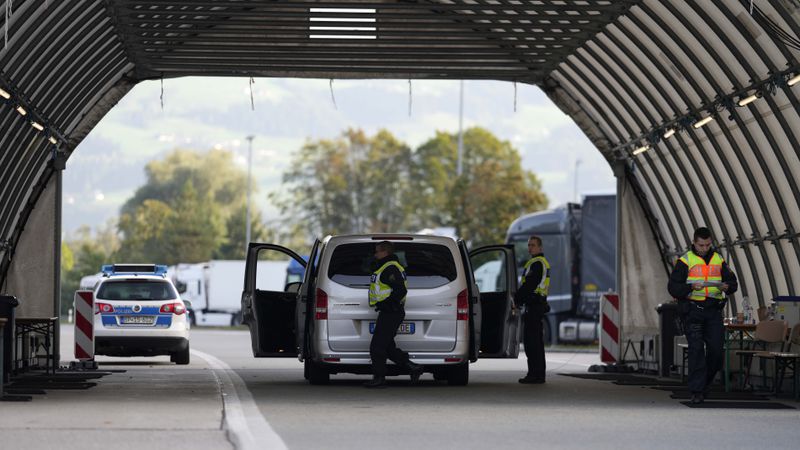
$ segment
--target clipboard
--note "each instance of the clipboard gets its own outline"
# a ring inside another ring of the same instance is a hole
[[[721,281],[687,281],[688,286],[689,285],[693,285],[697,283],[701,284],[703,288],[712,288],[710,287],[720,288],[725,283]]]

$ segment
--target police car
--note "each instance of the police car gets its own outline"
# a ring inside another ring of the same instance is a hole
[[[190,324],[185,303],[181,299],[173,284],[166,275],[167,267],[163,265],[116,264],[102,266],[102,277],[94,289],[95,299],[94,333],[95,337],[95,354],[113,356],[144,356],[169,355],[171,361],[180,364],[190,364],[189,332]]]

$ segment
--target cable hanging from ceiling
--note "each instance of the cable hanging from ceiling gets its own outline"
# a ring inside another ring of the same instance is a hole
[[[762,10],[751,1],[751,8],[750,12],[752,16],[762,20],[765,30],[771,35],[786,45],[796,50],[800,50],[800,40],[782,27]],[[800,13],[800,1],[796,0],[792,0],[799,15]]]
[[[338,110],[338,106],[337,106],[333,87],[334,79],[330,79],[329,84],[329,86],[332,102],[335,110]]]
[[[254,98],[253,91],[254,79],[251,75],[251,77],[249,77],[249,86],[251,105],[251,111],[254,111]]]
[[[408,79],[408,91],[409,95],[408,104],[408,117],[411,117],[412,113],[412,84],[411,79]]]
[[[160,84],[160,100],[161,110],[163,113],[164,109],[164,78],[163,73],[161,73]]]
[[[9,25],[12,13],[12,0],[7,0],[5,6],[5,13],[4,36],[4,51],[8,45],[8,41]]]
[[[514,94],[513,103],[513,110],[515,114],[517,111],[517,97],[518,93],[517,88],[517,83],[515,80],[513,83]]]

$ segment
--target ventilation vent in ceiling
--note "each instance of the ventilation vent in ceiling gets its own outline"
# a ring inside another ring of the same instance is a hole
[[[376,39],[376,26],[369,26],[376,23],[375,15],[376,9],[340,8],[310,8],[309,22],[313,23],[309,27],[309,37],[313,39]]]

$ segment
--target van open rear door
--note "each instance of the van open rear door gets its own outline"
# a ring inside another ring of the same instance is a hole
[[[474,275],[480,291],[481,335],[480,358],[517,358],[519,351],[520,317],[513,304],[513,299],[517,289],[517,283],[515,257],[513,245],[497,245],[478,248],[470,252],[470,259]]]
[[[475,280],[470,260],[470,256],[466,244],[463,240],[459,239],[457,242],[464,265],[468,296],[469,328],[470,339],[469,358],[471,362],[477,361],[479,354],[481,343],[481,304],[479,298],[478,288]]]
[[[249,327],[254,357],[293,357],[297,355],[296,323],[296,312],[298,291],[294,289],[286,290],[286,286],[279,290],[261,288],[258,278],[258,260],[281,258],[295,260],[305,268],[306,263],[301,256],[289,249],[273,244],[249,243],[244,279],[244,285],[241,299],[243,322]]]

